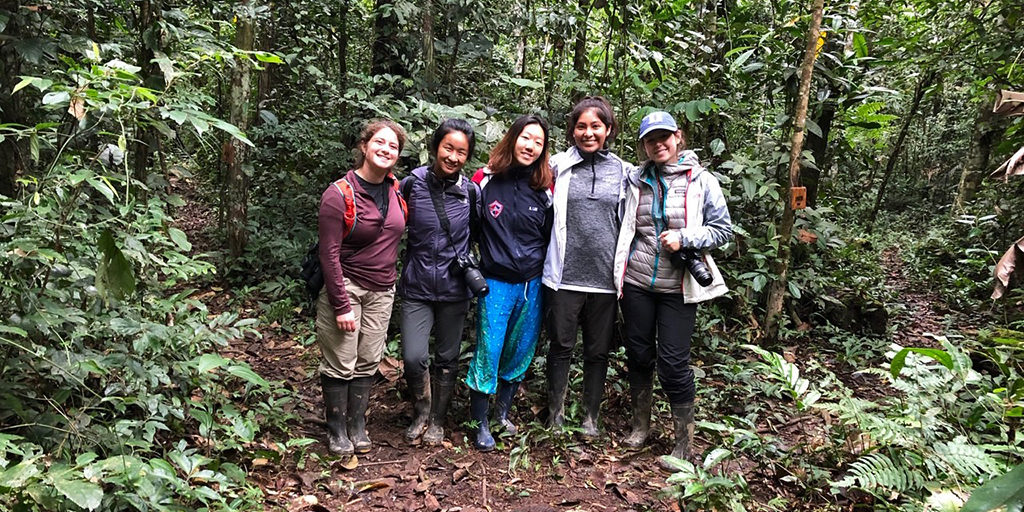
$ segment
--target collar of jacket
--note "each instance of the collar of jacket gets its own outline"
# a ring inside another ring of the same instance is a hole
[[[573,167],[587,159],[587,156],[593,157],[600,156],[606,159],[611,152],[607,149],[602,149],[589,155],[585,155],[580,152],[577,146],[573,145],[572,147],[563,152],[556,154],[551,160],[551,165],[557,168],[557,178],[569,173]]]
[[[436,176],[432,170],[432,165],[422,166],[413,170],[412,173],[417,177],[427,182],[428,186],[438,187],[443,185],[447,194],[464,196],[463,185],[464,176],[460,173],[455,175],[455,177],[442,180]]]

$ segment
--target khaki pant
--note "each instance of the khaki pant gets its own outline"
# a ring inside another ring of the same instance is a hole
[[[317,340],[323,356],[319,368],[320,373],[329,377],[347,380],[359,377],[371,377],[375,375],[382,357],[386,342],[388,326],[394,300],[395,288],[380,292],[366,290],[344,277],[344,284],[355,318],[357,327],[356,331],[348,332],[338,328],[333,308],[330,304],[326,289],[321,290],[318,302],[316,328],[317,326]]]

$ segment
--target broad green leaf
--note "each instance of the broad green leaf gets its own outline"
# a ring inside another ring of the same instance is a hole
[[[33,82],[37,78],[33,77],[25,77],[17,84],[16,84],[12,91],[12,95],[22,89],[33,83]]]
[[[134,293],[136,288],[136,283],[131,265],[117,246],[110,230],[105,228],[99,239],[98,246],[102,254],[96,277],[96,287],[100,294],[105,296],[110,295],[120,299]]]
[[[27,337],[27,332],[19,328],[10,326],[0,325],[0,333],[4,333],[13,334],[17,335],[21,337]]]
[[[92,177],[86,180],[93,188],[105,196],[112,204],[116,204],[115,198],[116,192],[111,186],[100,177]]]
[[[168,233],[173,242],[180,248],[184,251],[191,251],[192,245],[188,240],[187,235],[181,230],[177,228],[168,228]]]
[[[699,114],[698,101],[691,101],[686,104],[686,110],[685,114],[687,118],[690,122],[697,122],[700,118]]]
[[[1024,464],[1020,464],[1007,473],[995,478],[973,491],[970,497],[961,509],[961,512],[987,512],[1004,506],[1009,510],[1022,510],[1024,506]]]
[[[504,76],[503,78],[507,81],[513,84],[521,87],[525,87],[533,89],[539,89],[543,87],[543,83],[536,81],[522,78],[518,78],[514,77]]]
[[[824,138],[823,133],[821,129],[813,119],[807,118],[805,121],[805,127],[806,129],[820,138]]]
[[[856,58],[863,58],[869,56],[868,48],[865,37],[860,33],[855,33],[853,36],[853,45],[855,52]]]
[[[913,352],[923,356],[928,357],[937,361],[947,368],[953,370],[953,360],[951,355],[944,350],[927,348],[920,348],[912,347],[910,348],[904,348],[895,355],[891,363],[891,373],[894,378],[898,378],[901,370],[905,365],[905,361],[908,354]]]
[[[42,105],[49,105],[62,103],[70,100],[70,96],[69,92],[65,91],[55,91],[45,94],[42,100]]]
[[[264,52],[253,52],[253,55],[258,61],[268,63],[283,64],[283,60],[277,55],[272,53]]]
[[[205,373],[229,363],[231,361],[217,354],[209,353],[201,356],[200,357],[197,363],[197,369],[199,373]]]
[[[11,489],[18,489],[24,486],[27,481],[40,473],[39,469],[35,464],[35,458],[22,462],[0,473],[0,487]]]
[[[724,153],[726,149],[726,145],[721,139],[717,138],[710,142],[710,147],[713,156],[718,156]]]
[[[236,365],[228,367],[227,371],[231,374],[258,386],[266,388],[270,386],[269,382],[268,382],[257,374],[250,368],[246,366]]]
[[[722,448],[715,448],[712,452],[707,455],[703,463],[703,468],[708,471],[719,463],[732,455],[732,451]]]
[[[79,506],[88,510],[94,510],[100,506],[103,496],[103,490],[96,484],[82,480],[67,480],[59,478],[53,481],[54,487],[65,496],[70,499]]]

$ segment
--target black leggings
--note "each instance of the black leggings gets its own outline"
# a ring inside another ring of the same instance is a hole
[[[694,330],[697,304],[684,304],[683,295],[678,293],[655,293],[627,283],[624,287],[621,305],[625,325],[627,362],[630,384],[635,385],[645,376],[651,375],[656,366],[660,382],[672,405],[677,405],[692,402],[695,396],[694,374],[690,366],[691,352],[691,340]]]

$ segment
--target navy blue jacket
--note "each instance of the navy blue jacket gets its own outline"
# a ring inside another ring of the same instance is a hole
[[[397,289],[398,295],[403,298],[425,301],[456,302],[470,299],[472,295],[456,262],[456,255],[469,253],[471,235],[469,187],[477,188],[476,198],[479,204],[481,195],[477,185],[467,178],[460,175],[450,180],[440,180],[425,166],[416,169],[402,181],[401,191],[410,191],[405,199],[409,208],[407,240],[402,273]],[[450,223],[452,240],[456,243],[453,247],[440,223],[431,198],[431,191],[443,194],[445,210]],[[479,210],[474,217],[480,218]]]
[[[529,187],[530,169],[513,169],[502,175],[491,175],[480,169],[474,176],[474,181],[481,184],[482,189],[480,238],[481,270],[485,277],[493,278],[510,283],[522,283],[541,276],[553,221],[553,212],[550,189],[536,190]]]

